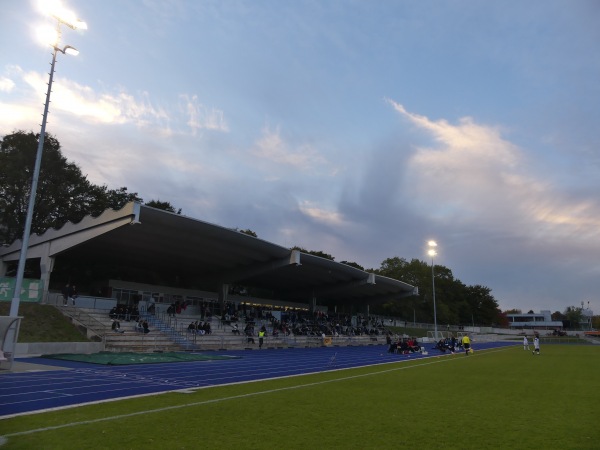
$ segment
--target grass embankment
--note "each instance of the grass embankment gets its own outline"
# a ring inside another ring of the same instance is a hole
[[[18,315],[23,317],[20,327],[18,341],[23,343],[42,342],[85,342],[90,340],[77,327],[54,306],[22,302],[19,306],[19,311]],[[9,315],[10,307],[10,302],[2,301],[0,304],[0,315]]]

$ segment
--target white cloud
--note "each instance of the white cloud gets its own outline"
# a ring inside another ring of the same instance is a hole
[[[210,109],[199,103],[197,96],[181,95],[181,97],[185,103],[185,111],[188,117],[187,125],[191,128],[194,135],[195,135],[197,131],[202,129],[226,132],[228,131],[228,127],[225,121],[223,111],[216,109]]]
[[[442,220],[465,222],[490,230],[500,230],[533,239],[548,239],[557,240],[569,237],[577,240],[598,239],[600,231],[600,207],[594,199],[583,199],[573,200],[555,189],[550,173],[542,178],[531,169],[524,151],[503,138],[498,128],[477,124],[472,118],[462,118],[456,126],[444,120],[434,121],[426,117],[407,112],[403,106],[393,101],[388,100],[395,110],[420,129],[426,131],[436,143],[432,148],[419,147],[409,161],[407,189],[411,189],[414,197],[431,211],[438,211],[437,217]]]
[[[290,166],[297,169],[305,171],[326,164],[327,160],[314,148],[308,144],[301,144],[294,148],[290,147],[281,136],[279,128],[274,131],[267,127],[263,128],[261,137],[256,144],[252,152],[253,155],[266,161],[272,162],[281,165]]]
[[[0,77],[0,91],[5,92],[10,92],[14,89],[15,85],[15,84],[11,79],[4,77]]]
[[[23,105],[17,105],[0,102],[0,123],[2,124],[2,128],[0,128],[0,134],[8,133],[15,129],[23,128],[25,123],[30,119],[32,110],[28,107]],[[38,112],[39,122],[32,122],[33,124],[37,124],[41,123],[41,112]]]
[[[75,115],[94,123],[115,124],[123,124],[130,123],[140,126],[154,125],[158,122],[168,122],[169,117],[165,110],[153,106],[147,93],[141,93],[141,99],[137,99],[132,95],[126,92],[122,92],[115,94],[98,94],[92,88],[78,84],[67,79],[61,78],[60,82],[53,83],[52,94],[52,110],[67,112]],[[24,80],[37,92],[45,91],[46,77],[36,72],[29,72],[24,74]]]
[[[74,115],[92,125],[133,125],[137,127],[151,129],[153,134],[167,137],[175,133],[195,136],[198,130],[208,130],[226,132],[228,128],[221,110],[208,108],[201,104],[196,96],[182,95],[184,106],[178,105],[171,109],[156,105],[147,91],[135,95],[124,90],[113,92],[98,92],[89,86],[82,85],[65,78],[61,78],[52,84],[51,109],[56,124],[62,114]],[[31,117],[38,117],[41,112],[39,101],[45,99],[40,95],[47,90],[47,75],[33,71],[25,72],[18,68],[12,68],[11,72],[29,89],[22,91],[22,97],[10,103],[6,102],[0,103],[0,117],[5,127],[19,128],[31,122]],[[3,76],[0,80],[0,92],[8,92],[16,86],[16,82]]]
[[[300,203],[299,207],[301,212],[315,221],[329,226],[336,227],[343,226],[345,222],[341,214],[337,212],[324,209],[318,206],[313,203],[308,201],[305,201]]]

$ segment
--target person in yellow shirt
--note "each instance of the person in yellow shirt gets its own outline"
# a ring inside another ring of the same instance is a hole
[[[261,349],[263,345],[264,339],[266,332],[266,328],[263,326],[260,330],[258,334],[259,338],[259,349]]]
[[[466,336],[463,336],[462,341],[463,349],[465,350],[465,354],[468,356],[471,349],[471,343],[470,339],[468,335],[464,335]]]

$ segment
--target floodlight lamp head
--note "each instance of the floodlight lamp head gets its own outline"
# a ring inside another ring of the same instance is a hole
[[[83,30],[87,30],[87,23],[75,17],[73,13],[64,9],[60,14],[52,14],[52,17],[56,19],[60,23],[65,25],[74,30],[79,29]]]
[[[89,29],[86,22],[79,19],[77,19],[75,26],[76,29],[85,30]]]
[[[75,48],[69,45],[68,45],[61,49],[57,47],[55,47],[53,48],[57,51],[59,51],[64,54],[67,54],[75,56],[79,54],[79,51]]]

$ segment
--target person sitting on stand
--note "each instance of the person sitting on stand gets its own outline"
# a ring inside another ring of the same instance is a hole
[[[144,332],[143,321],[144,320],[138,320],[140,321],[136,323],[135,330],[137,332]]]
[[[116,319],[114,319],[112,324],[111,327],[111,328],[113,332],[124,333],[124,330],[121,330],[120,327],[120,322]]]

